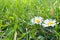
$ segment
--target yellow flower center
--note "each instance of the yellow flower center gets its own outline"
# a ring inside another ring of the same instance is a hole
[[[41,21],[39,20],[35,20],[35,22],[39,23]]]
[[[54,23],[50,21],[49,23],[48,21],[48,24],[49,26],[53,24]]]

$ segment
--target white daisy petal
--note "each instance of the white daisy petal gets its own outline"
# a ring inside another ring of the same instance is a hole
[[[41,25],[44,27],[48,27],[48,25],[44,24]]]
[[[55,23],[51,26],[55,26],[57,24]]]
[[[34,22],[32,18],[31,21],[32,22]]]
[[[56,21],[57,20],[53,20],[54,24]]]
[[[48,20],[47,18],[44,22],[46,24],[48,24],[46,23],[50,21]]]

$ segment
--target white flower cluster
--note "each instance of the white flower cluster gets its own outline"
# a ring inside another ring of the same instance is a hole
[[[50,27],[48,26],[54,27],[56,24],[56,20],[51,19],[47,19],[43,21],[42,17],[36,17],[31,19],[32,24],[39,24],[43,26],[44,27]]]

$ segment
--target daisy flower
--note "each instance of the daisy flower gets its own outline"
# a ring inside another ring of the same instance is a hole
[[[44,20],[44,23],[42,25],[43,27],[47,27],[52,26],[53,28],[56,24],[56,20],[48,19]]]
[[[31,21],[33,24],[40,24],[41,26],[42,20],[43,22],[42,17],[34,17],[36,18],[32,18]]]

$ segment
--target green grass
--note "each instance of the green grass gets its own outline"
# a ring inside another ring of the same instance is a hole
[[[32,40],[30,39],[34,40],[32,39],[36,40],[40,39],[38,40],[50,40],[48,39],[53,40],[60,40],[60,25],[59,27],[60,23],[59,25],[57,24],[55,27],[51,28],[53,27],[49,28],[51,27],[47,28],[43,28],[42,26],[38,25],[31,25],[31,19],[36,16],[40,16],[44,18],[42,19],[51,19],[49,18],[56,19],[58,23],[59,22],[60,22],[60,0],[57,0],[57,3],[56,0],[0,0],[0,32],[1,30],[0,35],[0,40],[14,40],[16,34],[16,40]],[[35,36],[38,35],[38,37]]]

